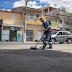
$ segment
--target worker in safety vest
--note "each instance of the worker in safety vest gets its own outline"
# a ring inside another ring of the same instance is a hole
[[[43,26],[45,30],[44,31],[45,36],[46,34],[45,40],[44,38],[42,49],[45,49],[47,45],[48,43],[49,45],[48,49],[49,48],[52,49],[52,44],[51,33],[52,31],[51,26],[51,22],[50,21],[45,19],[44,17],[40,17],[40,20],[43,24]]]

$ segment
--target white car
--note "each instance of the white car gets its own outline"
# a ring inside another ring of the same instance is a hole
[[[57,32],[53,32],[52,35],[52,41],[53,45],[55,42],[59,42],[61,44],[65,42],[68,42],[66,43],[71,44],[72,42],[72,36],[71,32],[67,31],[55,31]]]

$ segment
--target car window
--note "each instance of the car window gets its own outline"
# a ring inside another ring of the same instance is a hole
[[[69,32],[63,32],[63,35],[71,35],[71,33]]]
[[[56,35],[62,35],[62,32],[60,32]]]

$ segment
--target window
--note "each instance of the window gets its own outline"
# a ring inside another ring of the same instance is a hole
[[[66,22],[66,25],[69,25],[69,22]]]
[[[30,14],[30,19],[33,19],[33,14]]]
[[[39,15],[37,15],[37,19],[39,19]]]
[[[62,32],[60,32],[56,35],[62,35]]]
[[[39,17],[39,15],[36,16]]]
[[[61,25],[62,24],[62,20],[60,20]]]
[[[71,35],[71,33],[69,32],[63,32],[63,35]]]
[[[11,19],[14,20],[16,20],[16,15],[11,15]]]

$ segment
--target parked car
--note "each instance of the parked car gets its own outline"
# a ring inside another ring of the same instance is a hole
[[[68,42],[66,43],[71,44],[72,42],[72,33],[68,31],[55,31],[57,32],[53,32],[52,35],[52,41],[53,45],[55,42],[59,42],[61,44],[65,42]]]

